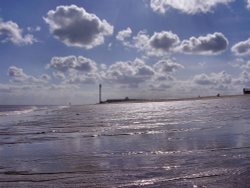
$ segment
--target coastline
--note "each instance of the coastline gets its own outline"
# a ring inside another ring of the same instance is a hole
[[[190,102],[150,103],[142,103],[138,105],[128,104],[93,106],[95,105],[76,106],[60,109],[40,111],[35,115],[29,114],[34,118],[22,121],[3,124],[0,129],[1,133],[0,138],[1,149],[0,162],[1,171],[0,180],[1,187],[63,187],[67,186],[74,187],[149,187],[195,187],[192,185],[214,187],[219,184],[225,187],[247,187],[250,173],[249,168],[250,145],[249,140],[250,136],[249,115],[250,106],[248,104],[250,95],[229,95],[218,97],[182,98],[175,101],[190,100]],[[202,101],[193,102],[193,99]],[[165,100],[153,100],[159,102]],[[169,99],[164,101],[174,101]]]
[[[183,98],[165,99],[108,99],[105,101],[103,101],[100,103],[97,104],[112,104],[129,103],[139,103],[156,102],[171,102],[184,101],[201,100],[219,99],[226,98],[239,97],[243,96],[247,96],[249,95],[238,94],[236,95],[229,95],[211,96],[203,96],[195,97]]]

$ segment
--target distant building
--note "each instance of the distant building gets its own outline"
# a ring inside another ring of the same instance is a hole
[[[250,88],[243,88],[243,94],[250,94]]]

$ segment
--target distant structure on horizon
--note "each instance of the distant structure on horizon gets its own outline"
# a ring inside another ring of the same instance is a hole
[[[103,85],[99,84],[99,101],[100,105],[102,102],[102,98],[101,93],[102,95],[101,89],[102,91],[102,86]]]
[[[250,88],[243,88],[243,94],[250,94]]]

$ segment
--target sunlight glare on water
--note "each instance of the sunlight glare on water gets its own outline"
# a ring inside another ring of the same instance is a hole
[[[0,127],[0,174],[0,183],[6,187],[49,186],[62,186],[66,184],[72,187],[175,187],[247,187],[250,173],[250,123],[250,114],[249,97],[243,97],[225,98],[210,100],[182,101],[174,102],[114,104],[75,106],[59,109],[22,121],[5,124]]]

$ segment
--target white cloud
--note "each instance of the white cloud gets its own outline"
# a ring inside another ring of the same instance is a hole
[[[131,37],[132,33],[132,31],[130,27],[127,27],[126,29],[119,31],[116,37],[117,40],[124,42],[126,38],[127,38]]]
[[[42,74],[40,77],[40,79],[46,81],[46,82],[50,80],[52,78],[50,76],[46,74]]]
[[[250,9],[250,0],[246,0],[247,4],[247,8]]]
[[[33,76],[28,75],[25,73],[24,72],[22,68],[19,68],[15,66],[10,66],[8,70],[8,76],[10,77],[10,81],[15,83],[32,84],[42,84],[48,82],[50,78],[48,75],[44,74],[39,77],[41,78],[37,78]]]
[[[177,71],[178,71],[184,68],[184,66],[178,63],[174,60],[170,59],[163,59],[161,60],[160,60],[153,65],[154,71],[155,69],[155,74],[152,80],[150,88],[152,89],[163,90],[174,86],[174,83],[172,82],[176,81],[175,77],[172,75]]]
[[[99,75],[97,73],[81,74],[77,73],[79,72],[71,72],[68,76],[65,81],[65,83],[74,84],[93,84],[97,83],[100,79]]]
[[[94,87],[99,83],[103,83],[108,89],[111,94],[116,89],[129,89],[134,88],[134,91],[143,91],[144,89],[150,89],[150,86],[161,87],[161,90],[171,87],[174,80],[173,73],[184,67],[172,60],[162,60],[153,64],[149,64],[139,58],[132,61],[121,61],[108,65],[102,64],[98,65],[92,60],[82,57],[68,56],[66,57],[56,57],[52,58],[50,63],[46,67],[52,71],[52,79],[48,74],[43,74],[39,76],[32,76],[27,74],[20,68],[13,66],[9,68],[8,74],[10,78],[10,84],[2,87],[0,85],[0,95],[3,96],[14,95],[25,97],[31,96],[39,101],[41,98],[37,99],[38,95],[50,97],[56,97],[56,92],[60,93],[57,99],[65,97],[60,92],[66,92],[66,96],[70,96],[71,91],[76,89],[68,87],[71,85],[77,87],[77,91],[80,96],[89,91],[84,89]],[[53,104],[59,100],[54,100]],[[129,95],[131,93],[127,90]],[[131,92],[135,94],[137,92]]]
[[[7,97],[13,95],[25,97],[30,96],[36,96],[38,101],[40,100],[38,95],[59,99],[64,97],[62,93],[66,92],[66,96],[68,97],[72,95],[72,91],[79,93],[79,97],[89,92],[87,88],[97,88],[97,83],[103,83],[106,89],[106,93],[116,96],[134,96],[150,98],[168,98],[189,97],[201,95],[215,95],[218,93],[239,93],[243,87],[250,85],[250,76],[249,72],[250,68],[250,63],[246,62],[240,66],[242,72],[238,75],[234,77],[224,71],[216,73],[200,74],[188,79],[182,80],[178,80],[175,76],[175,72],[184,68],[184,66],[178,63],[173,59],[163,59],[153,63],[147,63],[141,59],[136,59],[132,61],[121,61],[108,65],[95,65],[95,69],[82,69],[80,65],[75,62],[78,58],[74,56],[69,56],[65,57],[61,57],[62,62],[65,62],[67,68],[53,64],[54,60],[51,60],[53,67],[47,66],[56,72],[52,72],[52,78],[48,74],[43,74],[40,76],[32,76],[27,74],[20,68],[13,66],[9,68],[8,74],[10,78],[10,84],[0,84],[0,95]],[[51,79],[56,77],[56,81]],[[94,96],[92,101],[95,102]],[[57,96],[59,91],[60,96]],[[117,89],[117,92],[113,92]],[[69,61],[74,63],[69,63]]]
[[[250,71],[250,61],[248,61],[244,63],[239,67],[242,69],[246,71]]]
[[[103,80],[104,80],[110,83],[115,83],[123,85],[126,85],[130,87],[137,87],[140,85],[146,85],[150,87],[150,85],[152,86],[168,84],[173,81],[175,80],[173,76],[173,73],[185,67],[172,60],[168,59],[159,61],[154,64],[150,65],[140,59],[136,59],[133,61],[117,62],[111,65],[104,70],[103,75]]]
[[[250,61],[245,61],[242,59],[238,59],[238,60],[237,64],[234,64],[234,67],[236,67],[240,68],[241,72],[238,76],[234,79],[235,85],[242,85],[242,87],[250,87]]]
[[[79,57],[73,56],[68,56],[64,57],[53,57],[51,60],[50,64],[47,65],[46,68],[51,68],[55,70],[56,71],[52,73],[54,78],[56,78],[62,80],[66,83],[75,84],[84,84],[82,83],[88,84],[97,82],[100,78],[99,79],[98,68],[96,62],[92,60],[82,56],[77,56]]]
[[[167,55],[173,52],[175,48],[179,43],[180,41],[178,36],[170,31],[166,31],[156,32],[151,36],[149,36],[145,31],[141,31],[134,37],[133,38],[133,42],[128,46],[135,48],[136,48],[140,51],[143,51],[146,55],[151,56],[162,56]]]
[[[173,61],[173,60],[167,59],[169,60],[162,60],[158,61],[155,65],[154,63],[154,67],[157,72],[164,73],[172,73],[176,71],[184,68],[184,66]]]
[[[143,83],[152,78],[152,77],[155,73],[152,67],[148,66],[143,60],[139,59],[135,59],[134,61],[117,62],[109,66],[105,71],[104,75],[104,79],[111,83],[127,84],[134,87],[134,86],[138,86],[138,84]]]
[[[32,27],[28,26],[30,27],[27,27],[27,30],[30,32],[36,32],[41,31],[41,27],[40,26]]]
[[[203,73],[195,76],[194,77],[194,81],[196,84],[203,85],[211,85],[215,84],[216,80],[211,76]]]
[[[240,56],[250,55],[250,37],[248,40],[239,42],[232,47],[231,50],[235,55]]]
[[[97,66],[95,61],[92,60],[82,56],[77,57],[75,56],[68,56],[64,57],[53,57],[51,60],[50,65],[49,63],[46,67],[48,68],[52,68],[58,71],[62,72],[66,72],[72,70],[74,70],[84,72],[94,72],[97,70]]]
[[[170,31],[164,31],[160,32],[155,32],[151,38],[150,37],[149,43],[150,47],[151,47],[155,50],[159,50],[164,52],[168,52],[175,46],[180,42],[179,37],[175,34]]]
[[[133,48],[135,48],[141,51],[144,51],[148,49],[149,48],[148,46],[148,42],[150,38],[150,37],[147,33],[146,31],[139,31],[136,36],[133,37],[133,41],[131,41],[129,46]]]
[[[208,87],[219,90],[226,90],[231,88],[233,83],[233,77],[224,71],[217,73],[203,74],[205,73],[198,75],[194,76],[193,81],[196,84],[206,87]]]
[[[57,71],[52,73],[53,77],[60,80],[64,80],[65,78],[65,76],[63,72]]]
[[[178,10],[181,12],[188,14],[192,14],[205,13],[212,12],[215,7],[220,4],[222,4],[226,5],[235,0],[151,0],[150,2],[150,6],[154,12],[157,12],[163,14],[165,13],[171,8]]]
[[[36,40],[33,35],[29,34],[24,35],[22,30],[15,22],[11,21],[4,22],[4,21],[0,19],[0,32],[1,42],[11,42],[16,45],[27,45],[32,44],[37,41]]]
[[[55,10],[51,10],[47,13],[47,17],[44,18],[45,22],[49,25],[50,31],[56,38],[68,46],[80,47],[83,48],[90,49],[96,46],[100,45],[104,43],[104,37],[113,34],[113,26],[109,24],[106,20],[101,20],[94,14],[86,12],[84,8],[73,5],[68,6],[58,6]]]
[[[235,80],[235,84],[239,85],[243,85],[243,87],[249,87],[250,85],[250,76],[249,69],[247,70],[243,70],[240,74]]]
[[[205,36],[193,37],[193,36],[186,40],[181,41],[177,35],[171,31],[167,31],[155,32],[152,36],[148,35],[146,31],[139,31],[137,35],[131,38],[132,39],[123,38],[123,44],[127,47],[134,48],[142,52],[147,56],[154,56],[159,57],[168,56],[173,53],[197,54],[202,55],[217,55],[225,51],[229,43],[228,40],[222,33],[216,32],[212,34],[208,34]]]
[[[178,47],[180,52],[186,53],[189,54],[211,55],[216,55],[221,53],[226,50],[227,47],[229,42],[228,41],[226,37],[221,33],[215,32],[216,33],[205,35],[207,36],[201,36],[197,38],[196,37],[192,37],[188,40],[184,40],[182,41],[180,46]]]
[[[171,89],[169,88],[173,88],[174,84],[173,83],[169,84],[163,83],[156,84],[158,83],[154,84],[150,84],[149,86],[149,89],[153,91],[153,92],[158,91],[156,92],[161,91],[165,91]]]
[[[233,85],[238,87],[238,90],[242,90],[241,89],[246,87],[250,87],[250,62],[248,59],[247,61],[241,58],[239,58],[235,60],[235,61],[232,65],[232,67],[237,68],[240,70],[240,73],[234,77],[233,82],[235,84]]]

